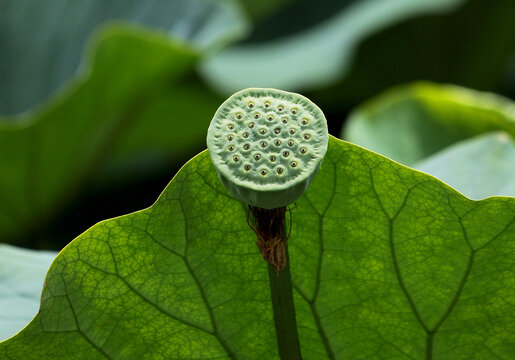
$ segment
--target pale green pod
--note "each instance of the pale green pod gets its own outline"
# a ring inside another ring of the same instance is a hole
[[[248,204],[259,207],[269,209],[285,206],[296,201],[308,187],[319,169],[328,147],[328,132],[326,119],[319,107],[305,97],[298,94],[267,88],[250,88],[235,93],[220,106],[212,119],[207,136],[207,144],[209,152],[222,183],[234,197]]]

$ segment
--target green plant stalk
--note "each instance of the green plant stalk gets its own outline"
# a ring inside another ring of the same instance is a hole
[[[302,359],[297,329],[292,287],[292,283],[290,271],[288,251],[287,247],[285,248],[286,256],[286,266],[278,273],[274,266],[268,264],[268,270],[273,310],[277,341],[280,358],[284,360]]]

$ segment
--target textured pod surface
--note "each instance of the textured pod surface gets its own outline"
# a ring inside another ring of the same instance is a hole
[[[317,106],[304,96],[275,89],[250,88],[234,94],[221,105],[215,114],[208,131],[207,144],[211,158],[222,182],[235,197],[248,204],[269,209],[284,206],[293,202],[304,192],[318,170],[327,150],[328,138],[327,122],[323,113]]]

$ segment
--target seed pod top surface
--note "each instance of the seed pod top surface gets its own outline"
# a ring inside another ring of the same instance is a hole
[[[318,170],[327,150],[328,138],[327,122],[321,110],[306,97],[296,94],[274,89],[249,88],[234,94],[223,103],[216,112],[208,130],[207,143],[210,155],[223,183],[234,196],[251,205],[267,208],[284,206],[296,200],[305,190]]]

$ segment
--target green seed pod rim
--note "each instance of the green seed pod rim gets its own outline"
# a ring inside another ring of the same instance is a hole
[[[320,167],[327,150],[329,136],[325,116],[318,106],[302,95],[270,88],[248,88],[231,95],[217,110],[208,129],[207,146],[214,165],[222,182],[233,196],[248,204],[269,209],[284,206],[295,201],[307,188]]]

